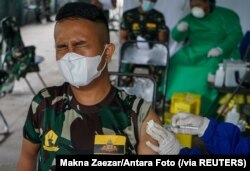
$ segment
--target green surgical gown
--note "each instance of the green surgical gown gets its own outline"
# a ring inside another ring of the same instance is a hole
[[[189,26],[188,30],[184,32],[179,32],[176,25],[172,31],[172,35],[173,39],[179,42],[186,40],[187,43],[175,54],[170,58],[170,64],[167,87],[167,97],[171,98],[174,92],[186,92],[200,94],[202,98],[201,115],[208,115],[208,111],[218,95],[217,91],[209,86],[207,79],[209,73],[215,73],[218,67],[218,64],[225,59],[229,59],[231,58],[238,59],[239,57],[238,45],[242,38],[242,30],[240,24],[239,17],[233,11],[220,7],[216,7],[213,11],[201,19],[196,18],[190,14],[188,15],[179,22],[186,21]],[[208,58],[207,55],[210,49],[219,47],[223,50],[223,54],[221,56]]]

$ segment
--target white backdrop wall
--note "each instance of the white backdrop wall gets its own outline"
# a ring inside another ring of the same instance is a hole
[[[184,16],[189,12],[189,0],[158,0],[158,1],[155,8],[162,12],[163,13],[165,17],[166,23],[171,30],[180,18],[181,19]],[[229,8],[233,10],[239,15],[241,21],[242,29],[245,34],[246,30],[250,30],[250,21],[249,16],[250,18],[250,0],[217,0],[217,5]],[[127,10],[135,7],[139,5],[139,0],[124,0],[124,10]]]

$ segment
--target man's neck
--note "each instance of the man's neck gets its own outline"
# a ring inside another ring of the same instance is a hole
[[[151,11],[145,11],[141,8],[143,7],[139,7],[136,9],[140,12],[138,13],[145,14],[146,14],[150,12]]]
[[[71,86],[72,91],[77,101],[81,104],[89,106],[94,105],[102,101],[108,94],[111,88],[111,83],[110,85],[109,77],[107,72],[101,74],[105,74],[104,75],[99,77],[93,81],[88,85],[83,87],[77,88],[73,86]]]

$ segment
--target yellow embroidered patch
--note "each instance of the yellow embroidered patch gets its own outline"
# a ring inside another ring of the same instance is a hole
[[[43,146],[44,149],[48,151],[53,151],[55,152],[59,150],[60,149],[56,146],[55,145],[56,141],[58,137],[53,130],[50,130],[45,136],[45,144]]]
[[[148,29],[155,29],[156,28],[156,24],[154,23],[147,23],[146,26]]]
[[[139,23],[133,23],[132,28],[132,30],[139,30]]]
[[[94,150],[94,154],[111,154],[124,155],[125,153],[126,138],[125,136],[117,135],[95,135]]]

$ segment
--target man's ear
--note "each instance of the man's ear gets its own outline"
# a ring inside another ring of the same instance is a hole
[[[111,61],[113,55],[115,51],[115,45],[112,43],[110,43],[106,45],[106,59],[109,61]]]

